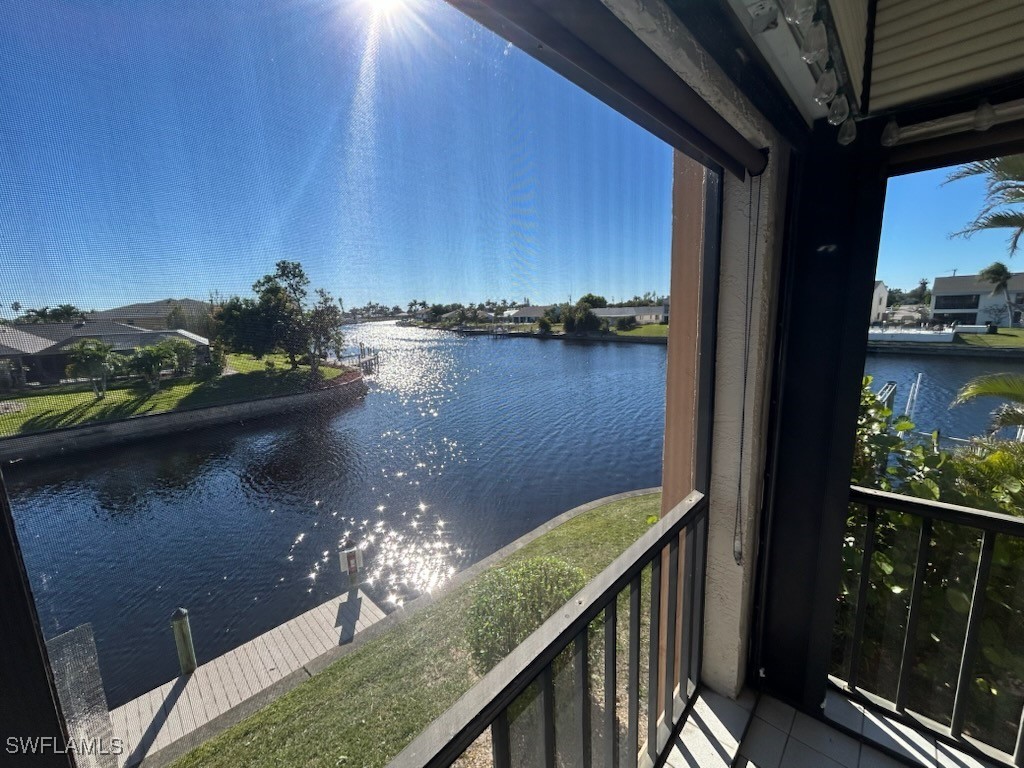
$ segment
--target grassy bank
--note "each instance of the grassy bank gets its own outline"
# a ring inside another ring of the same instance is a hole
[[[1000,328],[996,334],[957,334],[957,343],[978,347],[999,348],[1024,348],[1024,329]]]
[[[669,324],[652,324],[640,325],[628,331],[615,330],[616,335],[625,336],[656,337],[668,337]]]
[[[236,766],[383,766],[477,681],[470,667],[470,652],[463,628],[464,615],[470,603],[471,581],[342,659],[254,715],[175,762],[175,768],[232,768]],[[611,503],[584,513],[537,539],[507,559],[503,565],[538,556],[555,556],[581,568],[589,579],[596,575],[649,527],[648,518],[660,511],[660,494],[652,494]]]
[[[12,413],[0,413],[0,437],[39,432],[96,422],[125,419],[133,416],[225,404],[271,396],[302,392],[308,388],[309,366],[302,366],[296,371],[287,370],[287,363],[275,360],[276,370],[268,372],[264,361],[258,361],[248,356],[231,354],[227,367],[240,372],[208,382],[187,378],[165,381],[155,393],[142,382],[119,383],[109,388],[104,399],[98,401],[90,388],[79,385],[51,388],[38,392],[0,399],[23,407]],[[321,368],[324,378],[333,379],[343,372],[335,368]]]

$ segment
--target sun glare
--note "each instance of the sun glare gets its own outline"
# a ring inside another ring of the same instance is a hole
[[[367,0],[374,13],[381,16],[390,17],[403,13],[408,8],[409,0]]]

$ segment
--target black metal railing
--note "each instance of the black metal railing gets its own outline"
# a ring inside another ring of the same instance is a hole
[[[482,680],[420,734],[391,764],[394,768],[440,767],[453,765],[489,727],[493,765],[499,768],[515,765],[510,727],[520,697],[532,690],[540,707],[533,739],[539,755],[535,764],[555,768],[559,742],[564,736],[575,763],[588,767],[594,764],[626,768],[652,765],[669,746],[675,726],[696,697],[701,669],[707,527],[707,499],[695,491],[657,523],[495,667]],[[555,678],[568,668],[571,680],[570,705],[557,707],[573,725],[565,731],[556,728]],[[604,660],[599,669],[591,670],[591,641],[602,638]],[[595,723],[592,688],[595,678],[605,704]],[[626,641],[619,636],[620,605],[628,608]],[[625,686],[619,678],[619,643],[625,645]],[[641,652],[647,655],[646,675],[642,676]],[[646,728],[642,728],[641,709],[645,697]],[[615,702],[624,695],[626,700],[623,714]],[[603,737],[595,740],[593,730],[601,730]],[[570,664],[559,663],[569,654]]]
[[[947,739],[962,740],[983,642],[982,622],[987,608],[992,611],[991,585],[997,537],[1006,537],[1003,545],[1024,542],[1024,518],[853,486],[850,493],[851,519],[858,515],[857,530],[863,530],[859,566],[851,568],[855,605],[851,624],[837,625],[837,641],[846,647],[843,656],[845,687],[848,691],[867,694],[870,701],[904,715],[944,702],[945,711],[912,718],[915,722]],[[1015,708],[1016,738],[1011,725],[1007,731],[1005,717],[994,728],[975,727],[972,740],[994,747],[1011,757],[1015,766],[1024,766],[1024,714]],[[874,624],[893,646],[887,659],[884,647],[871,657],[878,669],[873,669],[874,683],[865,681],[865,635],[871,611]],[[959,611],[938,611],[925,599],[952,590],[971,597]],[[946,679],[921,680],[922,674],[932,674],[944,665],[923,663],[922,656],[947,655]],[[892,556],[882,568],[880,549],[900,535],[910,543],[902,548],[890,547]],[[910,592],[895,582],[880,590],[885,576],[901,571]],[[951,565],[941,574],[935,564],[940,559],[956,562],[962,577],[950,577]],[[940,530],[947,541],[954,537],[957,544],[944,554],[937,549]],[[846,547],[857,548],[855,532],[849,529]],[[1019,646],[1014,652],[1024,652],[1024,638],[1009,638]],[[881,592],[872,605],[871,591]],[[928,622],[942,622],[945,626],[927,626]],[[887,695],[878,695],[878,688],[887,688]],[[952,704],[942,695],[951,691]],[[879,603],[889,600],[889,612]],[[893,593],[903,599],[894,603]],[[955,647],[947,638],[956,637]]]

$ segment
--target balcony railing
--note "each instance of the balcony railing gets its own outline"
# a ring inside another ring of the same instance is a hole
[[[847,578],[840,598],[833,652],[833,673],[845,681],[845,688],[934,732],[941,739],[967,743],[993,756],[993,749],[1017,766],[1024,766],[1024,716],[1021,712],[1022,682],[1019,654],[1024,655],[1024,640],[1015,632],[1022,615],[1019,586],[1024,582],[1024,519],[1011,516],[853,486],[850,495],[850,515],[844,552]]]
[[[451,766],[490,728],[491,754],[495,768],[524,764],[554,768],[559,753],[586,767],[595,764],[627,768],[652,765],[669,746],[675,725],[693,703],[700,681],[707,526],[707,499],[694,491],[499,663],[480,682],[418,736],[391,764],[396,768]],[[540,714],[531,723],[534,731],[517,740],[512,737],[510,723],[521,715],[528,699]],[[593,638],[604,648],[600,669],[591,669]],[[538,757],[514,759],[524,743],[537,749]],[[625,686],[620,683],[619,644],[625,647]],[[556,695],[556,678],[570,681],[565,695]],[[626,612],[625,641],[620,638],[620,605]],[[595,719],[594,693],[600,694],[603,705]],[[642,652],[646,659],[646,674],[642,675]],[[646,712],[646,727],[640,717]]]

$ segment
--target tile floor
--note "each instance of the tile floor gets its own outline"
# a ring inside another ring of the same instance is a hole
[[[734,764],[740,768],[895,768],[908,765],[853,738],[770,697],[762,696],[755,707],[752,719],[739,747],[739,756]],[[930,768],[995,768],[996,764],[976,759],[938,742],[932,737],[913,730],[882,715],[866,710],[837,693],[830,692],[826,701],[826,716],[872,741],[900,754],[912,764]]]

